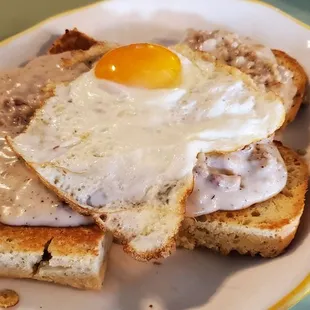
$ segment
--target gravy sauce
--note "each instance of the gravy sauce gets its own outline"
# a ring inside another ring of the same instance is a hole
[[[15,155],[4,139],[6,135],[14,136],[18,134],[25,128],[34,112],[48,96],[48,92],[42,91],[42,88],[50,84],[56,84],[71,81],[84,72],[90,69],[84,64],[79,64],[73,68],[63,68],[61,64],[62,58],[69,58],[71,54],[69,51],[58,55],[48,55],[37,58],[30,62],[24,67],[11,70],[10,71],[0,72],[0,172],[1,176],[0,195],[0,222],[5,224],[21,226],[25,225],[34,226],[51,226],[62,227],[86,225],[92,222],[90,218],[82,216],[71,210],[65,203],[61,202],[55,194],[47,189],[34,174],[29,171],[26,167]]]
[[[217,154],[211,155],[199,154],[197,163],[194,169],[194,188],[192,193],[187,200],[187,216],[193,217],[214,212],[220,210],[239,210],[250,206],[259,202],[265,201],[279,193],[285,187],[287,180],[287,170],[284,162],[276,146],[271,142],[263,141],[259,143],[253,144],[239,151],[223,155]]]

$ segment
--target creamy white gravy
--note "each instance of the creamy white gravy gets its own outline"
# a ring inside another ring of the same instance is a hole
[[[271,142],[267,143],[263,142],[250,145],[242,150],[224,155],[216,154],[211,155],[199,154],[197,163],[194,169],[194,189],[187,201],[187,216],[197,216],[214,212],[218,210],[237,210],[245,208],[259,202],[265,201],[279,193],[285,187],[287,180],[287,172],[285,164],[276,146]]]
[[[73,80],[75,78],[83,72],[88,71],[88,67],[84,64],[80,64],[73,68],[68,68],[64,69],[61,65],[61,59],[70,57],[70,52],[66,52],[58,55],[50,55],[39,57],[30,62],[24,67],[5,72],[0,73],[0,171],[1,175],[0,194],[0,222],[8,225],[51,226],[64,227],[85,225],[92,222],[90,218],[82,216],[74,212],[67,206],[59,200],[57,196],[46,188],[33,173],[30,172],[22,162],[20,162],[5,141],[4,136],[9,134],[13,136],[21,132],[28,123],[36,108],[40,106],[42,100],[46,99],[47,94],[42,91],[42,87],[50,83],[59,83]]]

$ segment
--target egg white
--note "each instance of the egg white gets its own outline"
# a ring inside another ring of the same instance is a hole
[[[182,66],[182,82],[178,88],[172,89],[149,90],[128,87],[96,78],[92,69],[68,85],[57,85],[55,96],[46,101],[45,105],[38,111],[26,131],[14,139],[12,143],[16,151],[35,168],[42,178],[73,198],[78,204],[88,206],[89,198],[93,197],[92,205],[103,209],[107,212],[113,207],[129,201],[135,202],[151,200],[158,194],[158,189],[162,186],[186,177],[191,174],[198,152],[229,152],[269,136],[282,124],[285,112],[282,102],[272,94],[259,93],[247,86],[241,78],[209,62],[195,62],[180,55]]]

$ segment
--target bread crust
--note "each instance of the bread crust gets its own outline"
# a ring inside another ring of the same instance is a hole
[[[81,32],[76,29],[78,28],[75,28],[71,30],[66,29],[64,34],[62,35],[54,41],[51,47],[49,48],[48,53],[51,54],[59,54],[67,51],[80,50],[88,50],[94,45],[98,43],[96,40]]]
[[[82,289],[100,289],[105,275],[107,255],[102,255],[103,251],[108,251],[111,240],[111,236],[102,232],[97,226],[91,226],[64,228],[42,227],[16,227],[0,225],[0,277],[27,278],[63,284]],[[85,264],[96,265],[101,266],[98,271],[81,272],[75,271],[75,262],[83,262],[84,258],[86,260]],[[71,272],[69,266],[63,266],[64,270],[58,269],[62,266],[53,266],[49,263],[55,258],[67,259],[72,261]],[[45,266],[49,267],[48,275],[43,271]],[[12,255],[13,264],[7,261],[11,259],[10,252]],[[48,258],[44,256],[48,253]]]
[[[182,226],[177,243],[180,246],[192,249],[199,245],[213,249],[226,255],[235,250],[241,254],[260,255],[264,257],[273,257],[281,254],[294,238],[304,207],[305,194],[307,190],[308,182],[308,168],[305,162],[296,152],[277,143],[280,152],[287,166],[288,172],[288,181],[286,187],[276,196],[264,202],[256,204],[248,208],[236,211],[219,211],[196,218],[186,218]]]
[[[282,129],[294,120],[299,110],[301,105],[304,101],[305,96],[306,94],[306,90],[308,82],[308,78],[306,72],[296,59],[293,58],[284,52],[279,50],[273,49],[272,51],[276,58],[279,65],[283,66],[289,70],[293,73],[293,82],[297,89],[297,91],[293,99],[293,103],[290,110],[287,115],[284,123],[281,129]]]

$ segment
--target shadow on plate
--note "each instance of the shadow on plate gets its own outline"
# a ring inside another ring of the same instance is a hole
[[[309,122],[310,112],[309,103],[301,106],[301,107],[296,118],[285,130],[283,134],[282,140],[284,144],[296,150],[305,150],[308,146],[310,142],[310,126]]]
[[[65,30],[64,28],[63,33],[59,34],[52,34],[41,47],[37,53],[36,57],[37,56],[41,56],[47,54],[48,51],[51,47],[54,41],[65,32],[66,28]]]
[[[226,257],[212,252],[205,249],[190,251],[180,249],[172,256],[167,259],[152,263],[142,263],[135,261],[127,255],[124,255],[120,246],[114,246],[112,250],[107,278],[104,287],[104,291],[110,291],[117,295],[119,299],[118,304],[120,310],[158,309],[181,310],[196,308],[207,303],[230,275],[248,268],[254,267],[267,261],[263,259],[242,256],[235,254]]]
[[[103,291],[118,295],[119,310],[143,310],[152,308],[156,309],[179,310],[192,309],[201,306],[206,305],[223,285],[228,289],[236,289],[225,284],[226,280],[237,273],[278,259],[282,260],[285,256],[290,255],[305,241],[310,232],[310,208],[306,207],[299,227],[295,238],[292,243],[285,252],[277,258],[271,260],[259,257],[242,256],[237,253],[233,253],[228,256],[224,256],[205,249],[200,249],[193,251],[178,249],[176,253],[170,257],[164,260],[160,260],[154,263],[143,263],[135,261],[129,256],[123,253],[120,246],[113,246],[109,264],[109,269]],[[308,202],[310,198],[310,192],[307,198]]]
[[[53,42],[62,34],[55,35],[57,34],[52,34],[54,35],[50,35],[50,36],[40,48],[36,55],[36,57],[43,56],[41,55],[46,55],[49,49],[52,46]],[[28,59],[30,60],[25,61],[20,64],[20,67],[24,67],[28,62],[32,60],[33,59]]]

